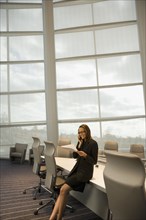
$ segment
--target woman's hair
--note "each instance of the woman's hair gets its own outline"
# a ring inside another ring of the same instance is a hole
[[[89,141],[92,137],[91,138],[91,133],[90,128],[85,124],[83,124],[79,126],[79,128],[83,128],[86,134],[86,141]]]

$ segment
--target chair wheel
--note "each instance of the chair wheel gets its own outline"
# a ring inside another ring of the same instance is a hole
[[[26,194],[26,191],[24,189],[23,194]]]
[[[38,214],[38,210],[35,210],[34,213],[34,215],[37,215]]]
[[[43,202],[41,201],[40,200],[39,205],[43,205]]]

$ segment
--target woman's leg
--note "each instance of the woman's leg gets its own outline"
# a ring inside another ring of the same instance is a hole
[[[65,184],[61,187],[59,198],[59,202],[60,202],[58,211],[57,220],[61,220],[62,218],[63,212],[65,208],[67,201],[70,190],[72,189],[69,185]]]
[[[58,200],[60,200],[59,197],[61,196],[58,196],[57,201],[56,199],[55,205],[52,212],[50,217],[49,220],[56,220],[57,218],[57,216],[59,208],[60,201]]]
[[[67,202],[69,192],[71,189],[71,187],[69,185],[65,184],[61,187],[60,192],[60,193],[55,204],[54,208],[50,217],[49,220],[55,220],[57,216],[57,220],[61,220],[62,218],[63,212]]]

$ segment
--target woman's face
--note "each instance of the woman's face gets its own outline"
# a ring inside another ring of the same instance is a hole
[[[78,130],[78,136],[80,140],[83,139],[81,140],[86,139],[86,133],[84,129],[85,128],[80,127]]]

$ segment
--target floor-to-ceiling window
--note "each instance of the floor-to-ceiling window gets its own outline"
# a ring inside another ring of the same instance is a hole
[[[46,137],[46,119],[45,96],[44,69],[44,55],[43,32],[42,5],[40,0],[32,0],[27,1],[15,0],[2,0],[0,10],[1,23],[0,27],[1,35],[0,40],[1,40],[0,73],[1,84],[0,95],[1,99],[0,104],[1,105],[0,118],[1,125],[0,130],[0,153],[2,157],[8,157],[9,151],[9,147],[18,142],[28,143],[31,147],[32,140],[32,136],[39,136],[43,141]]]
[[[93,137],[99,142],[99,147],[103,148],[105,140],[118,140],[120,150],[129,150],[130,143],[140,143],[145,145],[145,135],[146,131],[145,124],[145,108],[144,99],[143,78],[141,62],[141,55],[139,41],[139,35],[137,21],[136,5],[134,0],[129,1],[121,0],[113,1],[115,0],[99,1],[82,1],[60,2],[56,2],[54,9],[55,44],[56,52],[56,65],[57,87],[58,123],[60,136],[69,136],[74,144],[77,140],[77,128],[82,123],[86,123],[90,126]]]

